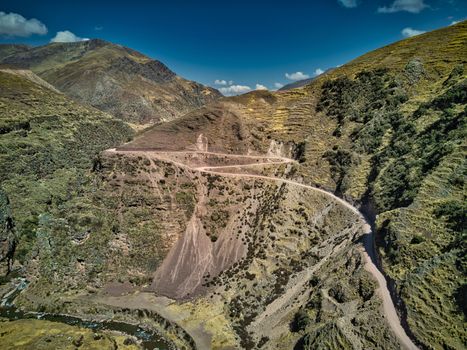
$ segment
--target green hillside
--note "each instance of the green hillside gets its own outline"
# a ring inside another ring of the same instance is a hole
[[[332,135],[322,137],[332,137],[331,145],[320,156],[328,162],[334,190],[340,195],[362,204],[370,216],[376,214],[377,240],[381,255],[383,269],[395,284],[394,293],[402,299],[400,310],[415,338],[425,347],[456,349],[466,347],[465,327],[466,253],[467,217],[465,177],[467,172],[466,156],[467,114],[467,21],[459,24],[404,40],[369,53],[333,71],[306,88],[317,97],[315,113],[322,122],[332,122]],[[308,141],[305,159],[314,147],[314,141]],[[305,176],[315,169],[312,165]],[[316,159],[319,155],[314,154],[309,158]]]
[[[41,220],[54,221],[61,217],[64,210],[77,211],[81,204],[73,202],[90,188],[89,176],[95,159],[102,150],[129,140],[133,133],[125,123],[95,109],[81,106],[65,96],[36,83],[20,72],[10,71],[0,71],[0,162],[1,166],[0,179],[3,202],[1,217],[5,220],[10,217],[13,226],[3,226],[2,240],[17,240],[15,259],[20,264],[24,264],[36,254],[39,224]]]

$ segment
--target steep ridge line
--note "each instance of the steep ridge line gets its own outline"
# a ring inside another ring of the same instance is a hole
[[[147,149],[114,149],[104,151],[108,153],[113,153],[143,155],[151,155],[160,160],[169,162],[177,166],[191,170],[214,175],[241,178],[251,178],[284,183],[316,191],[330,197],[337,202],[350,210],[354,213],[364,222],[363,229],[365,235],[363,249],[359,249],[365,261],[365,268],[377,281],[379,285],[378,291],[383,303],[383,310],[389,325],[404,349],[411,350],[415,350],[419,349],[408,336],[401,323],[389,291],[386,280],[384,276],[375,263],[376,252],[375,250],[373,232],[370,225],[360,211],[349,203],[333,194],[322,189],[290,180],[282,178],[261,175],[244,173],[222,172],[216,170],[227,168],[239,168],[255,166],[281,164],[296,163],[296,161],[287,157],[230,154],[204,151],[162,151]],[[170,158],[170,154],[179,155],[196,154],[221,156],[225,158],[271,159],[275,159],[273,161],[239,165],[209,166],[205,166],[193,167]]]

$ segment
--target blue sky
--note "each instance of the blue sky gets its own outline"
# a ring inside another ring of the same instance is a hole
[[[33,45],[43,45],[53,40],[79,40],[83,38],[100,38],[135,49],[165,63],[178,74],[186,78],[219,88],[229,94],[263,86],[273,90],[276,83],[285,84],[302,77],[310,76],[332,67],[343,64],[366,52],[422,31],[427,31],[442,27],[467,17],[467,0],[284,0],[190,1],[186,0],[154,1],[46,1],[1,0],[0,9],[0,43],[25,43]],[[216,80],[227,85],[215,84]]]

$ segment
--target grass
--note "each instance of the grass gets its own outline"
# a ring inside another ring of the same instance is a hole
[[[319,84],[329,79],[333,79],[339,76],[344,75],[353,78],[360,72],[364,70],[372,70],[380,68],[390,69],[392,71],[402,72],[410,60],[416,58],[421,60],[426,73],[430,80],[438,80],[450,74],[453,67],[459,63],[465,63],[467,55],[466,43],[467,41],[467,21],[463,21],[455,25],[446,27],[410,38],[405,39],[370,52],[361,56],[350,62],[318,78],[312,85]],[[428,82],[422,82],[422,88],[430,88]]]
[[[451,46],[440,48],[435,55],[428,57],[434,45],[444,37],[448,43],[457,38],[465,38],[466,22],[457,27],[440,30],[378,50],[352,62],[340,71],[353,78],[342,77],[322,83],[322,93],[318,108],[337,121],[339,150],[358,154],[344,167],[337,167],[335,158],[331,159],[331,171],[336,182],[336,189],[354,200],[363,201],[371,198],[377,212],[377,235],[385,272],[396,282],[397,292],[405,303],[407,321],[418,340],[427,346],[458,348],[465,346],[465,339],[461,332],[464,316],[456,296],[465,284],[465,259],[462,255],[465,237],[464,178],[466,170],[465,156],[466,114],[467,96],[465,92],[467,77],[460,53],[465,51],[465,45],[455,46],[456,54]],[[401,64],[415,52],[423,63],[424,75],[417,81],[409,76],[408,67]],[[380,62],[386,69],[357,72],[367,62],[378,68],[378,55],[390,50],[392,56]],[[366,190],[362,192],[362,183],[366,183]],[[450,60],[443,60],[448,51]]]
[[[89,194],[94,188],[92,171],[94,162],[101,151],[129,140],[132,135],[131,129],[125,124],[102,112],[79,105],[65,96],[32,81],[28,77],[0,71],[0,123],[2,131],[0,138],[1,162],[2,166],[0,172],[1,189],[9,199],[9,209],[18,243],[16,249],[16,258],[23,266],[28,264],[35,248],[42,247],[39,254],[44,257],[41,268],[43,273],[54,271],[58,268],[68,271],[78,250],[73,244],[71,238],[88,230],[95,230],[103,225],[101,213],[96,212]],[[51,243],[43,247],[41,241],[48,239]],[[67,281],[63,287],[67,288]]]
[[[95,332],[89,329],[67,325],[60,323],[41,320],[23,319],[25,320],[7,321],[0,321],[1,329],[0,340],[2,344],[2,348],[9,349],[27,350],[54,349],[67,349],[72,350],[77,348],[86,350],[115,349],[136,350],[142,348],[135,344],[126,345],[125,340],[125,336],[108,332]]]

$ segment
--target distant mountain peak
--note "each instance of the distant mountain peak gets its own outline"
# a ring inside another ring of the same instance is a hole
[[[291,90],[291,89],[303,87],[309,84],[315,80],[318,76],[314,76],[316,77],[313,77],[297,81],[287,84],[277,90],[280,91],[284,91]],[[320,76],[329,72],[330,72],[336,68],[328,68],[324,73],[320,74]]]
[[[138,124],[154,123],[163,120],[171,120],[222,96],[217,90],[179,77],[163,63],[127,47],[100,39],[68,43],[52,43],[37,47],[26,47],[18,45],[0,47],[0,64],[25,69],[29,69],[62,92],[77,100],[108,112],[126,121]]]

